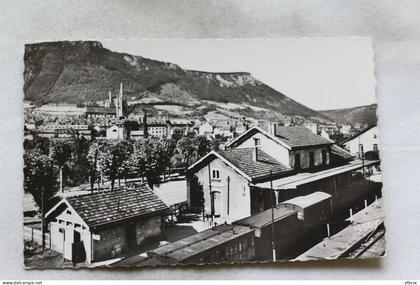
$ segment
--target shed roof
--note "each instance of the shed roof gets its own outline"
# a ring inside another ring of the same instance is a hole
[[[151,256],[153,254],[173,259],[179,262],[181,262],[200,253],[208,250],[241,236],[254,231],[248,227],[239,225],[220,225],[218,226],[204,231],[166,245],[151,251]]]
[[[143,184],[131,189],[125,189],[110,191],[105,191],[97,193],[80,195],[66,198],[67,201],[86,223],[91,227],[118,222],[126,219],[148,215],[168,209],[168,207],[147,185]]]
[[[255,228],[261,228],[272,224],[272,209],[268,209],[268,210],[262,212],[234,222],[234,224],[252,227]],[[279,208],[275,207],[274,209],[273,207],[274,215],[274,220],[275,222],[280,220],[291,215],[295,214],[297,211],[282,207]]]
[[[302,147],[320,145],[329,145],[333,144],[333,142],[321,136],[315,134],[305,126],[276,126],[275,133],[276,137],[282,141],[286,144],[293,148],[298,147]]]
[[[295,205],[303,209],[308,207],[319,203],[332,197],[330,194],[323,192],[319,191],[303,196],[299,196],[283,202],[279,204],[290,204]]]

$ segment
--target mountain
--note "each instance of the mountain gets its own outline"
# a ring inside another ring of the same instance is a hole
[[[335,121],[342,124],[346,123],[353,126],[358,123],[362,125],[367,124],[368,126],[377,125],[377,117],[376,113],[377,109],[377,104],[370,104],[372,105],[361,106],[350,108],[330,110],[318,111],[321,113]]]
[[[173,112],[179,110],[181,115],[214,112],[222,113],[226,116],[249,116],[269,118],[282,118],[290,116],[296,116],[311,120],[326,121],[330,120],[322,114],[298,103],[254,78],[251,74],[244,72],[220,73],[186,70],[173,63],[163,62],[124,53],[113,52],[103,47],[101,43],[93,41],[78,41],[74,42],[49,42],[25,45],[25,57],[24,86],[25,100],[31,101],[39,105],[49,103],[65,103],[88,104],[107,99],[109,91],[116,95],[121,81],[124,87],[124,94],[129,101],[130,111],[135,112],[143,105],[152,105],[162,112]],[[178,106],[178,110],[167,106]]]

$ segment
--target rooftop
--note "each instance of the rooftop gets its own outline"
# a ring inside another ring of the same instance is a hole
[[[303,209],[315,204],[317,204],[332,197],[330,194],[323,192],[318,191],[304,196],[299,196],[283,202],[279,204],[290,204],[295,205]]]
[[[253,231],[253,230],[248,227],[237,225],[221,225],[201,232],[158,248],[150,252],[153,257],[153,254],[170,258],[179,262],[181,262],[195,255],[213,248],[228,241]]]
[[[262,212],[234,222],[234,224],[252,227],[253,228],[261,228],[272,224],[272,209],[268,209],[268,210]],[[291,215],[295,214],[297,211],[282,207],[279,208],[275,207],[277,208],[273,208],[274,214],[274,220],[275,222]]]
[[[298,147],[312,146],[319,145],[333,144],[333,142],[321,136],[315,134],[305,126],[277,126],[275,130],[275,136],[286,144],[293,148]]]
[[[240,148],[236,149],[231,149],[223,151],[217,152],[222,156],[230,162],[236,167],[253,179],[269,175],[271,170],[274,174],[285,171],[290,170],[290,169],[273,158],[260,149],[258,149],[258,159],[256,162],[253,158],[253,154],[254,148]]]
[[[136,185],[136,188],[130,189],[125,189],[110,191],[105,191],[97,193],[80,195],[66,198],[69,203],[80,216],[90,227],[117,222],[125,219],[148,215],[160,211],[166,210],[168,207],[147,185],[144,184],[140,185]]]
[[[367,166],[379,164],[380,160],[374,160],[370,161],[366,160],[363,162],[360,160],[354,160],[345,165],[325,170],[312,173],[310,172],[305,172],[282,178],[274,180],[273,183],[273,189],[296,189],[296,187],[302,185],[337,175],[348,172],[360,169]],[[270,188],[270,182],[264,182],[255,184],[256,187],[265,188]]]

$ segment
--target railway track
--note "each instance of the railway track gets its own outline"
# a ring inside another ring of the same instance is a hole
[[[352,259],[357,258],[364,258],[381,256],[385,254],[385,229],[382,225],[381,227],[372,232],[364,242],[357,248],[348,254],[347,257]]]

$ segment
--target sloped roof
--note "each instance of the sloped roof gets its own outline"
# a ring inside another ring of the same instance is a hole
[[[248,227],[237,225],[232,225],[224,224],[198,233],[158,248],[148,253],[150,256],[157,255],[168,258],[170,258],[178,262],[181,262],[200,253],[211,249],[225,243],[238,237],[252,232],[253,230]]]
[[[321,136],[315,134],[310,130],[304,126],[277,126],[275,132],[276,138],[282,141],[286,144],[293,148],[298,147],[302,147],[320,145],[328,145],[333,144],[333,142]]]
[[[67,198],[66,199],[82,219],[91,227],[101,225],[114,223],[126,219],[148,215],[156,212],[166,210],[168,207],[147,185],[143,184],[131,189],[125,189],[109,191],[105,191],[97,193],[81,195]]]
[[[218,152],[222,156],[243,172],[253,179],[256,178],[269,175],[271,170],[274,174],[285,171],[290,170],[290,169],[273,158],[263,151],[258,148],[258,159],[256,162],[253,158],[253,148],[240,148],[236,149],[231,149]]]
[[[295,205],[303,209],[321,202],[332,197],[330,194],[323,192],[319,191],[303,196],[299,196],[283,202],[279,204],[290,204]]]
[[[331,148],[331,154],[336,156],[344,160],[348,160],[354,158],[355,156],[351,154],[342,148],[337,146],[338,145],[332,145]]]
[[[104,114],[115,114],[115,109],[106,107],[97,107],[90,106],[86,107],[86,113]]]
[[[252,227],[253,228],[261,228],[272,224],[272,209],[268,209],[268,210],[262,212],[234,222],[234,224]],[[275,207],[274,209],[273,207],[274,216],[274,220],[275,222],[291,215],[295,214],[297,211],[282,207],[279,208]]]
[[[342,142],[341,145],[343,145],[348,142],[358,137],[368,131],[376,127],[377,127],[377,125],[373,125],[369,127],[354,135]]]

